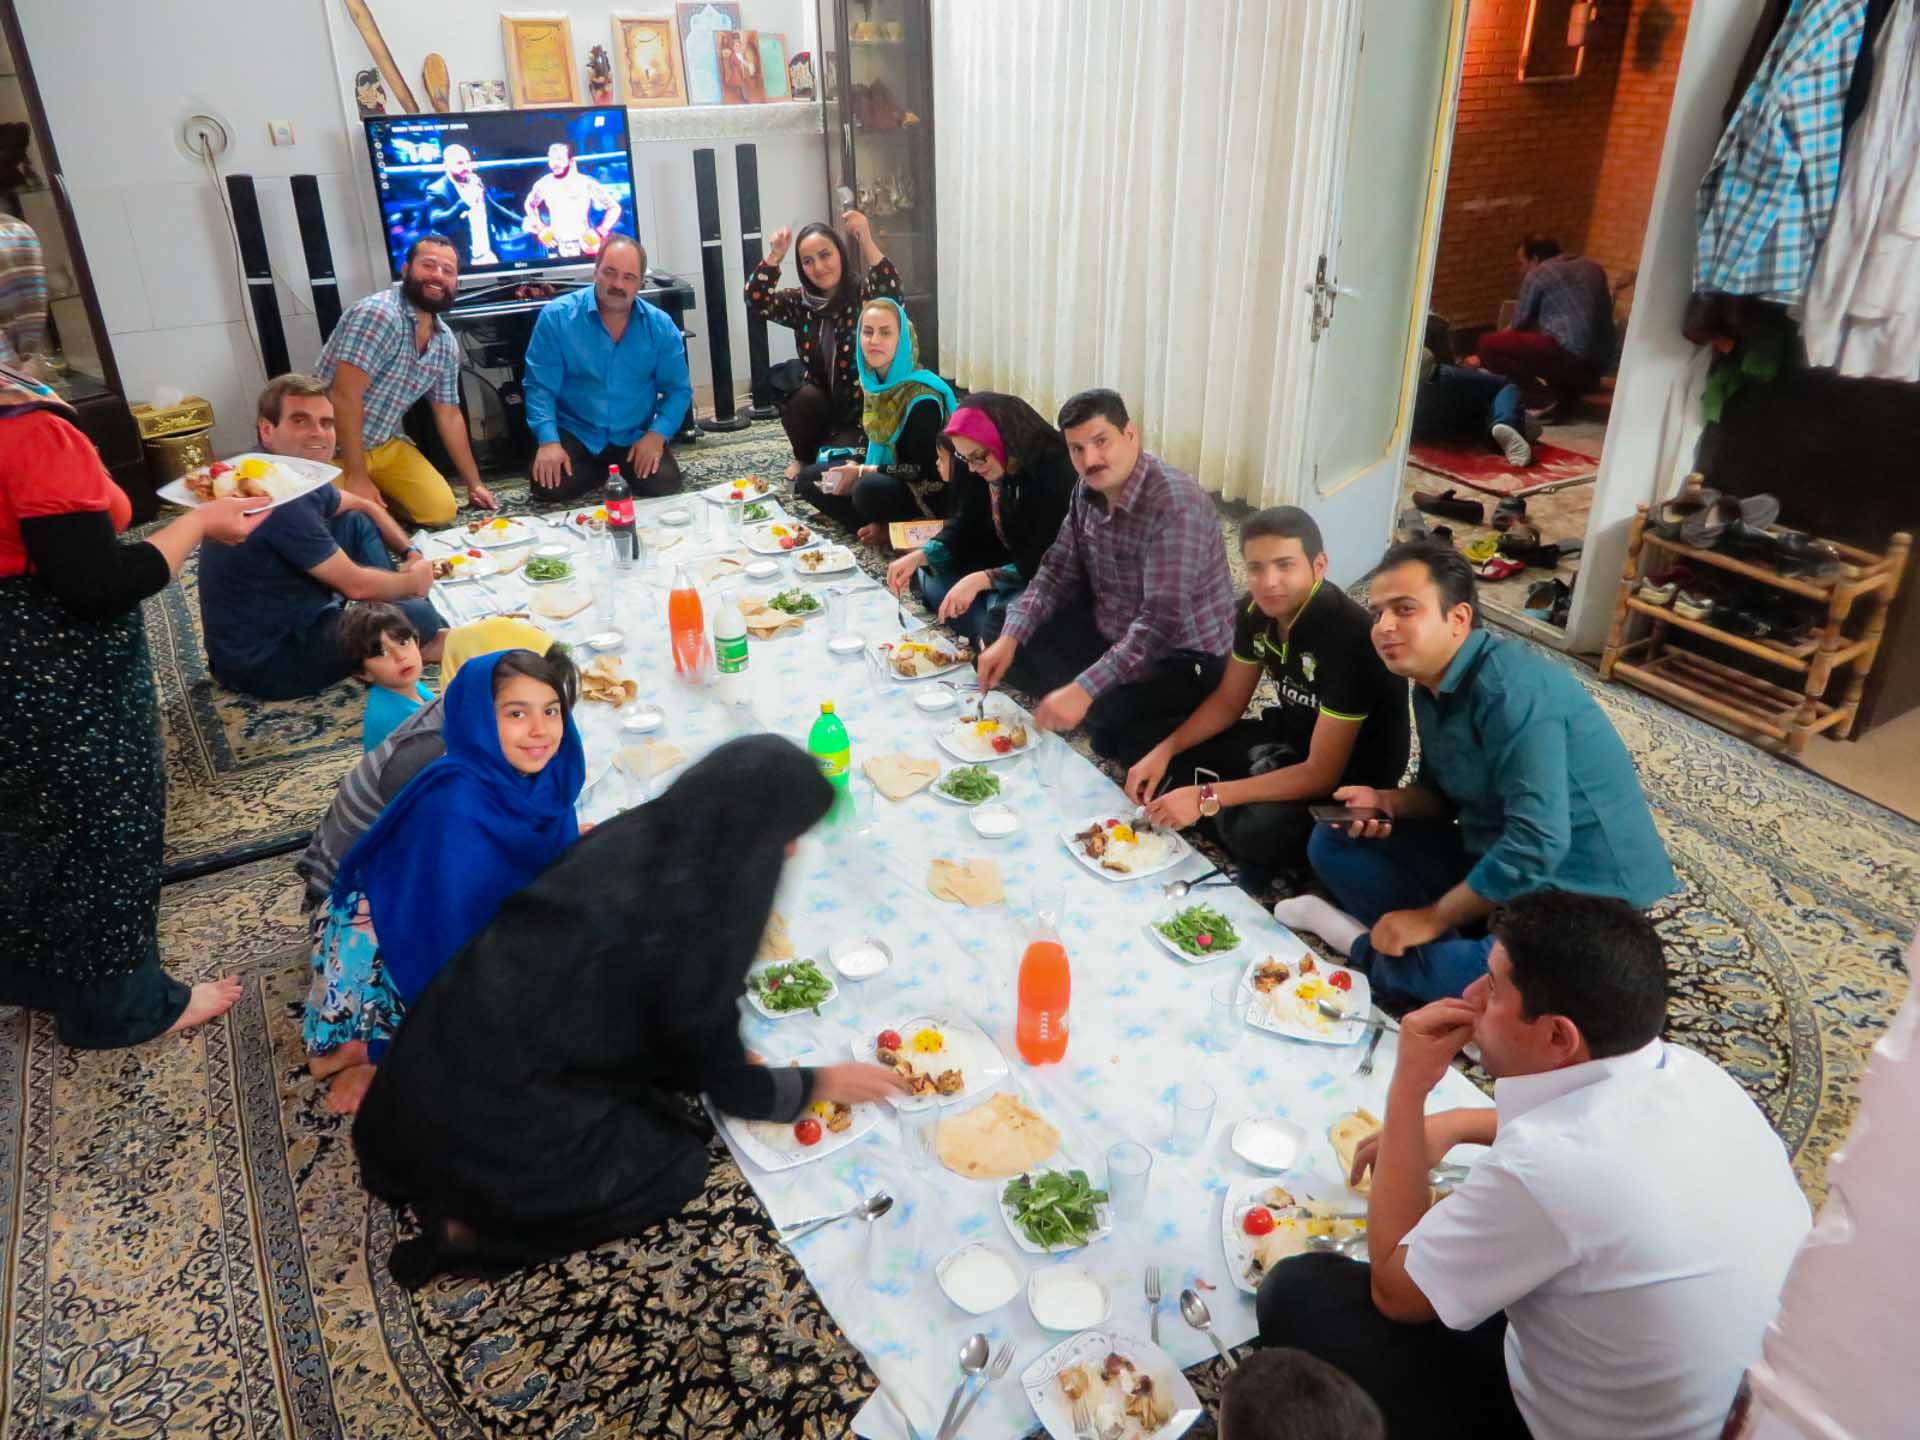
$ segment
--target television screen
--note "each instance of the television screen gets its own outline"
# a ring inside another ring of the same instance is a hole
[[[364,120],[392,276],[400,278],[408,249],[422,234],[439,233],[453,241],[463,276],[592,263],[605,236],[615,232],[637,237],[631,158],[625,108],[608,107],[371,117]]]

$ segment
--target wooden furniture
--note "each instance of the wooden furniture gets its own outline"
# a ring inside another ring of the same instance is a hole
[[[1797,757],[1811,735],[1829,730],[1842,739],[1851,733],[1866,680],[1880,648],[1888,608],[1898,588],[1913,538],[1906,531],[1894,534],[1885,555],[1831,542],[1843,561],[1838,573],[1825,578],[1795,576],[1728,554],[1660,537],[1649,525],[1649,506],[1642,504],[1632,525],[1620,591],[1600,667],[1601,678],[1622,680],[1708,718],[1781,743]],[[1658,571],[1683,560],[1703,573],[1716,570],[1824,607],[1824,620],[1814,635],[1796,644],[1741,636],[1641,598],[1637,593],[1642,575]],[[1746,664],[1733,665],[1676,642],[1675,631],[1723,646]],[[1838,671],[1848,672],[1839,704],[1824,699]],[[1649,552],[1667,558],[1648,566]]]

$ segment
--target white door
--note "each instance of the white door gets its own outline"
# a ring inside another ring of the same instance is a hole
[[[1303,491],[1326,539],[1335,580],[1346,585],[1371,568],[1390,537],[1406,447],[1416,358],[1424,324],[1457,91],[1467,0],[1354,0],[1343,45],[1350,97],[1348,134],[1334,178],[1319,274],[1300,277],[1315,293],[1322,323],[1312,347],[1312,388]]]

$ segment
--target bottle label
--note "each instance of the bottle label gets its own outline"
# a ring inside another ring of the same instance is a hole
[[[748,640],[744,631],[737,637],[715,636],[715,651],[717,668],[721,674],[734,674],[746,671],[748,660]]]
[[[850,765],[850,749],[829,753],[816,755],[824,776],[831,782],[836,782],[847,775]]]
[[[634,510],[631,498],[608,499],[606,506],[608,517],[609,527],[631,528],[634,524]]]

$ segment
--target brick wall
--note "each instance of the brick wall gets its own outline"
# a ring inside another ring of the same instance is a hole
[[[1457,328],[1491,325],[1517,285],[1516,242],[1526,232],[1540,230],[1555,234],[1566,248],[1591,253],[1612,271],[1637,266],[1690,0],[1600,0],[1580,77],[1567,81],[1523,83],[1517,79],[1529,0],[1471,0],[1462,81],[1431,304]]]

